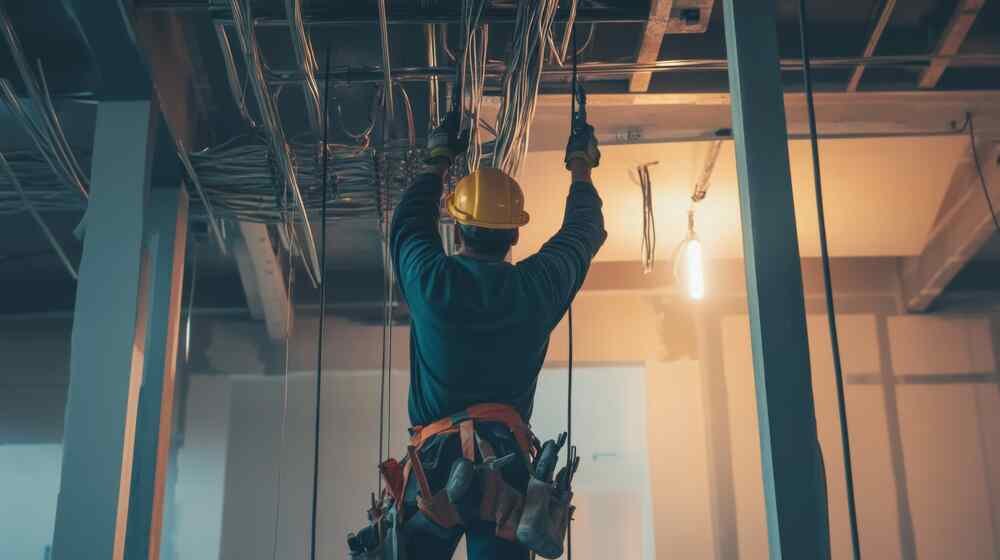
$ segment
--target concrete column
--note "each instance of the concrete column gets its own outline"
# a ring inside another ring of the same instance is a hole
[[[771,559],[820,559],[829,557],[824,493],[817,483],[824,476],[818,448],[800,261],[790,174],[787,131],[778,56],[775,0],[724,0],[724,16],[739,187],[750,326],[770,553]]]
[[[66,409],[60,492],[57,505],[53,550],[54,560],[119,560],[123,557],[132,473],[133,447],[146,341],[147,291],[144,287],[148,269],[143,250],[152,142],[156,112],[153,101],[103,101],[98,106],[92,163],[91,192],[79,277],[71,342],[70,379]]]

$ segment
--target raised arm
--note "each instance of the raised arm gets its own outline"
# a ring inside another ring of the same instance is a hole
[[[412,186],[406,190],[394,212],[390,233],[390,251],[395,273],[404,295],[408,293],[408,288],[422,276],[428,274],[438,260],[445,257],[438,229],[438,219],[440,200],[443,187],[443,175],[446,168],[445,163],[438,166],[429,166],[426,172],[418,176]]]
[[[591,180],[591,169],[597,165],[600,156],[593,133],[593,129],[588,126],[582,139],[578,133],[571,138],[567,152],[567,168],[571,171],[572,182],[568,196],[562,225],[553,237],[543,245],[539,252],[518,265],[534,278],[541,289],[552,321],[558,321],[582,285],[592,260],[606,239],[601,199]]]
[[[395,209],[390,231],[390,251],[395,273],[404,296],[410,297],[418,286],[425,285],[435,266],[441,263],[445,256],[438,228],[439,211],[444,177],[454,158],[465,151],[468,146],[468,133],[460,131],[460,116],[450,112],[443,124],[432,132],[428,140],[429,154],[424,172],[417,177],[413,185],[404,193],[399,205]]]

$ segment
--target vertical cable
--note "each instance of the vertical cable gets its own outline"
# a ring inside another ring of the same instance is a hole
[[[329,85],[331,50],[328,43],[326,50],[325,59],[323,121],[322,164],[322,172],[321,233],[321,257],[319,321],[318,329],[315,404],[314,447],[313,478],[311,520],[311,535],[310,558],[316,560],[317,513],[318,499],[318,484],[320,440],[323,358],[325,319],[326,315],[327,285],[326,265],[327,257],[326,245],[327,241],[328,174],[329,146],[328,140],[329,128],[329,101],[330,89]]]
[[[572,403],[573,381],[573,322],[572,299],[568,309],[568,340],[567,391],[567,465],[568,473],[572,473],[572,465],[575,454],[572,437]],[[573,50],[571,107],[570,134],[574,134],[576,112],[578,55],[575,28],[574,24],[570,30]],[[572,511],[567,526],[567,560],[572,560]]]
[[[980,185],[983,191],[990,213],[994,225],[999,233],[1000,231],[1000,225],[988,186],[985,179],[976,143],[976,137],[972,113],[966,113],[966,124],[969,131],[970,145],[976,170]]]
[[[803,72],[808,114],[820,242],[828,323],[829,327],[837,393],[847,498],[852,542],[853,558],[857,560],[861,558],[854,485],[844,384],[839,341],[835,312],[823,197],[817,129],[812,83],[810,59],[806,26],[806,0],[799,0],[799,18],[800,36],[803,64]]]

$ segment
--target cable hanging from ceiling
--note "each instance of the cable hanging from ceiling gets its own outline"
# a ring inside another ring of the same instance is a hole
[[[491,165],[512,176],[516,176],[528,149],[530,123],[533,118],[544,65],[547,41],[558,6],[558,0],[539,0],[535,2],[518,2],[512,39],[506,63],[506,69],[502,82],[502,94],[497,119],[497,136]]]
[[[642,225],[641,247],[643,268],[643,273],[648,274],[653,271],[655,260],[656,237],[652,195],[652,183],[649,168],[659,163],[655,161],[638,166],[637,171],[642,199],[642,212],[643,216]]]
[[[308,213],[295,170],[295,162],[281,122],[277,105],[265,77],[262,57],[256,36],[255,21],[251,13],[251,3],[247,0],[228,0],[249,83],[254,94],[260,116],[262,130],[270,145],[270,152],[281,179],[278,184],[283,187],[280,200],[282,204],[289,204],[297,214],[292,231],[294,241],[314,285],[318,285],[320,275],[317,244],[311,227]]]
[[[74,190],[85,199],[89,196],[89,187],[88,180],[75,154],[70,146],[53,103],[42,66],[41,61],[37,60],[37,76],[31,67],[13,27],[0,2],[0,30],[21,79],[35,110],[33,115],[17,97],[10,82],[5,79],[0,79],[0,96],[9,108],[15,118],[34,143],[42,156],[62,182]]]
[[[692,191],[691,202],[688,212],[688,226],[686,235],[675,251],[672,259],[673,263],[674,277],[681,285],[691,299],[696,301],[703,299],[705,294],[704,277],[704,253],[701,241],[696,231],[695,217],[697,205],[706,198],[712,175],[720,153],[723,140],[717,139],[710,144],[707,156]],[[719,130],[715,136],[726,136],[730,134],[728,130]]]
[[[478,169],[483,157],[482,121],[481,112],[484,95],[486,73],[489,27],[481,22],[487,4],[486,0],[463,0],[461,8],[461,29],[464,42],[458,67],[458,85],[452,93],[460,98],[453,101],[453,105],[463,108],[464,123],[470,132],[470,146],[466,156],[467,172],[472,173]],[[468,96],[468,107],[462,98]]]

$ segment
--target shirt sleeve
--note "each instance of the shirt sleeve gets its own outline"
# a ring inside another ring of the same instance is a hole
[[[421,284],[426,284],[434,269],[444,261],[445,256],[438,228],[438,220],[443,181],[440,176],[433,174],[423,174],[418,176],[413,185],[405,191],[399,204],[394,211],[390,232],[390,250],[395,273],[401,290],[407,300],[419,293]]]
[[[532,278],[554,323],[559,320],[582,285],[592,260],[607,238],[604,224],[601,199],[593,184],[585,182],[576,182],[571,185],[562,225],[555,235],[546,242],[539,252],[518,264]]]

